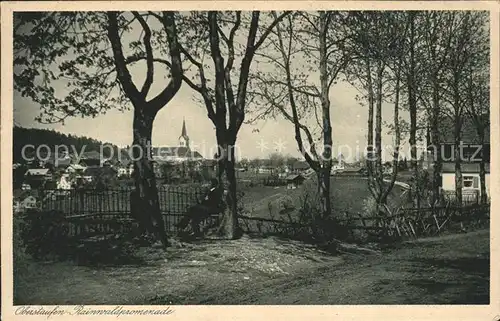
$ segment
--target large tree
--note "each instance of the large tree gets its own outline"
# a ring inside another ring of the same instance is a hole
[[[431,11],[420,13],[420,31],[422,34],[422,48],[421,53],[425,60],[425,68],[421,70],[422,77],[419,86],[419,100],[424,104],[427,115],[429,132],[433,161],[432,204],[434,205],[438,203],[440,199],[441,175],[442,163],[441,146],[439,125],[442,118],[443,110],[443,87],[445,64],[449,56],[450,50],[450,44],[453,34],[452,30],[453,26],[454,13],[451,12]]]
[[[401,96],[404,88],[403,84],[404,76],[402,71],[403,61],[409,47],[405,43],[411,21],[404,13],[394,12],[350,12],[350,23],[349,23],[352,35],[349,50],[357,55],[358,59],[347,69],[348,80],[360,90],[363,100],[368,106],[368,116],[367,153],[366,164],[368,175],[368,187],[377,204],[376,211],[380,214],[386,213],[386,205],[387,199],[393,187],[397,176],[399,161],[400,135],[399,114]],[[387,103],[392,103],[394,107],[394,116],[392,125],[394,138],[393,155],[393,171],[389,182],[385,182],[382,164],[382,144],[383,106]]]
[[[470,118],[476,130],[478,138],[477,142],[481,147],[480,159],[479,164],[480,169],[479,173],[480,179],[481,203],[486,203],[488,195],[486,188],[486,169],[485,165],[489,160],[489,140],[486,136],[488,133],[490,110],[490,100],[489,75],[490,65],[489,42],[488,33],[485,26],[485,28],[479,32],[476,37],[474,63],[468,64],[464,79],[465,85],[465,102],[464,100],[466,116]]]
[[[455,176],[455,197],[458,203],[462,203],[462,195],[463,182],[461,166],[464,156],[462,150],[462,137],[463,125],[466,120],[468,110],[467,105],[471,103],[474,109],[474,102],[468,99],[468,86],[471,80],[470,70],[477,67],[478,62],[482,62],[482,68],[485,64],[484,54],[488,51],[488,38],[489,32],[487,28],[488,16],[483,12],[476,12],[466,11],[455,13],[451,22],[452,28],[452,34],[450,44],[450,51],[449,56],[445,65],[444,84],[444,99],[449,107],[444,110],[444,114],[450,118],[453,124]],[[477,117],[483,117],[480,115],[475,115],[474,120],[478,121]],[[484,133],[479,132],[483,137],[484,144]]]
[[[272,12],[261,16],[260,11],[244,12],[211,12],[192,12],[184,16],[180,25],[181,51],[186,57],[186,72],[183,79],[197,94],[206,109],[208,117],[215,127],[218,150],[217,156],[218,166],[218,176],[220,184],[228,191],[226,201],[227,206],[220,230],[228,238],[236,238],[237,224],[237,201],[235,169],[235,148],[238,133],[245,119],[248,92],[249,78],[252,71],[251,65],[255,55],[277,23],[290,13],[286,12],[274,16]]]
[[[255,104],[259,106],[256,119],[272,116],[280,116],[291,122],[294,127],[295,139],[299,150],[309,165],[316,173],[318,180],[318,190],[320,197],[322,214],[325,219],[331,214],[330,175],[332,164],[332,146],[333,148],[331,113],[331,88],[338,80],[343,70],[351,58],[344,52],[344,44],[346,37],[342,24],[346,16],[346,12],[319,11],[321,12],[301,12],[287,18],[278,25],[266,49],[259,53],[259,61],[265,70],[254,75],[254,82],[253,94],[258,98]],[[319,127],[319,140],[323,143],[319,147],[314,132]],[[306,121],[315,115],[315,122]]]
[[[143,230],[153,235],[166,246],[167,242],[164,224],[160,210],[154,172],[150,159],[151,137],[155,116],[174,97],[182,83],[182,64],[174,12],[50,12],[46,13],[16,13],[14,29],[15,71],[14,77],[15,89],[38,104],[41,112],[37,119],[42,122],[63,122],[68,117],[95,117],[112,109],[133,109],[133,146],[135,190],[132,194],[133,215],[139,222]],[[170,79],[156,93],[152,90],[154,80],[162,75]],[[169,61],[168,67],[157,64],[158,59]]]

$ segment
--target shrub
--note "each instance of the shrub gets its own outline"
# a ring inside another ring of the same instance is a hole
[[[378,215],[377,210],[377,205],[376,201],[373,197],[369,197],[363,200],[363,210],[361,214],[363,217],[373,217]]]
[[[317,194],[313,194],[307,191],[301,196],[301,205],[298,212],[299,214],[299,222],[304,225],[308,226],[309,235],[302,235],[313,241],[329,247],[336,244],[337,240],[342,239],[346,239],[348,235],[347,230],[336,217],[334,213],[327,217],[323,217],[321,206],[321,199]]]
[[[272,200],[268,202],[268,207],[270,216],[273,217],[276,212],[280,215],[288,214],[296,208],[294,201],[291,196],[287,195],[284,195],[280,197]]]
[[[25,252],[36,259],[45,259],[51,257],[63,257],[67,254],[68,238],[68,226],[63,212],[59,211],[31,211],[26,213],[19,229],[20,237],[25,248]]]
[[[27,222],[26,224],[25,216],[20,214],[15,214],[13,217],[13,256],[14,264],[15,268],[19,268],[23,267],[28,264],[29,256],[26,250],[26,245],[24,239],[25,231],[27,227]]]

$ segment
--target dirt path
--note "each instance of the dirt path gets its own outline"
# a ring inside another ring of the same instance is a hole
[[[53,263],[34,263],[14,270],[14,304],[72,305],[79,304],[143,305],[149,304],[487,304],[489,300],[489,231],[478,231],[462,234],[424,239],[405,244],[378,254],[345,254],[334,256],[299,242],[275,238],[252,238],[248,236],[232,241],[203,241],[198,244],[187,244],[180,248],[170,248],[167,252],[146,248],[142,256],[146,260],[135,265],[96,268],[79,266],[67,262]]]
[[[398,249],[393,250],[386,254],[361,258],[357,255],[347,257],[345,264],[333,266],[328,265],[308,271],[296,276],[283,277],[260,284],[256,284],[230,292],[214,293],[198,293],[196,300],[189,303],[206,304],[489,304],[489,231],[480,231],[463,234],[421,240],[403,245]]]

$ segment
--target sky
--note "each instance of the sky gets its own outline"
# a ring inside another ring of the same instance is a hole
[[[178,140],[181,133],[182,123],[185,120],[191,147],[207,158],[212,157],[216,150],[215,128],[207,116],[206,109],[192,98],[197,94],[184,82],[177,94],[158,114],[154,123],[152,142],[153,146],[178,146]],[[52,129],[63,133],[89,137],[123,147],[132,144],[132,110],[125,111],[111,110],[94,118],[67,118],[64,124],[53,124],[49,125],[37,123],[34,119],[39,113],[40,106],[14,92],[14,122],[17,126]],[[330,114],[333,132],[334,157],[341,152],[346,160],[354,160],[355,156],[366,147],[367,108],[360,105],[355,99],[358,92],[354,87],[345,82],[339,82],[330,89],[331,110]],[[243,124],[237,138],[237,158],[267,158],[271,152],[278,152],[301,158],[294,136],[294,127],[288,120],[268,118],[253,124]],[[154,81],[148,97],[152,97],[165,87],[165,73],[155,67]],[[139,86],[145,79],[145,65],[139,63],[130,68],[133,81]],[[393,105],[383,104],[383,119],[392,121]],[[54,85],[57,94],[64,93],[66,86],[65,82]],[[391,145],[392,137],[386,134],[383,137],[383,145]],[[134,40],[140,37],[134,28],[129,37]],[[125,49],[125,42],[124,34],[122,41]],[[235,67],[240,64],[236,60]],[[251,118],[252,113],[245,118]]]
[[[216,143],[214,126],[207,116],[206,109],[193,100],[194,92],[184,83],[173,100],[158,113],[154,123],[152,142],[154,146],[177,146],[181,132],[183,119],[185,120],[191,147],[207,158],[214,154]],[[27,127],[53,129],[63,133],[89,137],[121,146],[131,145],[132,139],[132,126],[133,110],[123,111],[112,110],[95,118],[84,118],[78,117],[68,118],[64,124],[53,124],[49,125],[37,123],[34,119],[39,112],[39,106],[15,92],[14,103],[14,121],[17,126]],[[367,108],[361,106],[355,99],[357,90],[346,83],[339,83],[330,90],[332,127],[333,133],[334,151],[339,150],[346,158],[350,159],[348,149],[344,147],[335,149],[335,146],[345,145],[350,147],[352,156],[356,153],[356,149],[363,150],[366,145]],[[289,121],[282,119],[265,119],[253,124],[243,124],[237,138],[239,158],[266,158],[271,152],[279,152],[290,155],[300,157],[294,135],[294,127]],[[390,105],[384,105],[383,119],[392,119],[392,110]],[[390,145],[393,138],[386,134],[383,138],[383,143]]]

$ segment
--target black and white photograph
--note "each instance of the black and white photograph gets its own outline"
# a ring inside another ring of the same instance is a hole
[[[499,85],[491,86],[492,45],[492,18],[498,19],[495,5],[461,10],[424,8],[373,10],[367,5],[348,9],[329,9],[279,10],[280,6],[260,10],[216,9],[174,10],[166,4],[148,11],[148,1],[135,11],[116,5],[114,10],[32,10],[11,9],[12,59],[9,63],[11,81],[12,105],[2,105],[2,136],[8,131],[9,142],[3,145],[2,170],[3,193],[9,188],[9,199],[2,198],[2,229],[7,215],[11,224],[12,311],[17,315],[92,316],[91,306],[117,306],[109,313],[126,314],[127,306],[170,307],[190,305],[464,305],[495,306],[499,315],[498,298],[491,297],[490,218],[499,184],[498,173],[498,113],[490,98]],[[64,313],[62,306],[76,306]]]

